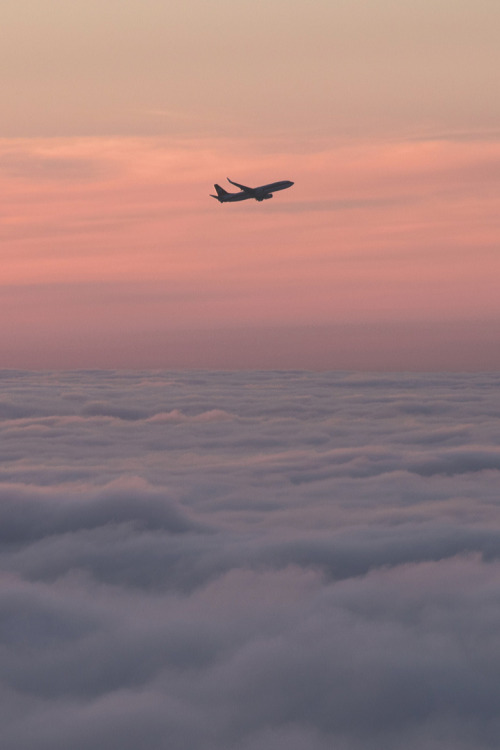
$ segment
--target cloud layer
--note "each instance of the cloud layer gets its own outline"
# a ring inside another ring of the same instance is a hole
[[[498,376],[306,374],[301,372],[249,373],[74,372],[62,374],[1,372],[0,553],[2,584],[0,596],[0,717],[4,746],[10,750],[47,750],[52,747],[172,750],[290,750],[373,750],[481,750],[495,747],[499,730],[497,688],[500,675],[500,537],[498,486],[500,451]]]

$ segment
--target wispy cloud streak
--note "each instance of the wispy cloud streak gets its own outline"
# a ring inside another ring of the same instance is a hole
[[[500,153],[498,140],[348,141],[325,145],[315,142],[297,154],[292,140],[274,141],[273,152],[250,140],[186,141],[157,138],[9,139],[0,142],[0,197],[3,208],[1,235],[3,242],[0,330],[4,365],[16,367],[137,366],[240,367],[239,355],[230,359],[230,346],[215,361],[210,347],[198,347],[186,337],[181,345],[168,343],[168,336],[210,327],[216,339],[222,329],[322,327],[346,323],[384,325],[390,322],[419,322],[418,338],[424,342],[422,367],[433,368],[432,337],[442,323],[484,322],[480,337],[500,320],[496,280],[499,271],[497,191]],[[209,197],[212,183],[228,174],[252,185],[280,178],[294,178],[294,189],[263,204],[219,205]],[[320,335],[312,352],[301,343],[299,362],[286,366],[329,367],[380,367],[373,356],[366,366],[356,358],[365,345],[350,344],[351,358],[336,360],[334,351],[323,364],[328,342]],[[451,355],[441,366],[453,369],[462,354],[467,367],[490,368],[491,355],[476,354],[473,338],[460,345],[444,334],[439,349]],[[269,366],[261,351],[275,354],[271,367],[283,367],[278,351],[289,364],[297,351],[284,334],[282,346],[252,346],[250,366]],[[70,333],[87,354],[82,363],[71,354]],[[392,334],[387,331],[381,349],[397,351]],[[127,361],[125,354],[138,346],[145,352],[134,362]],[[350,335],[347,329],[335,350],[349,348]],[[387,366],[411,367],[407,357]]]

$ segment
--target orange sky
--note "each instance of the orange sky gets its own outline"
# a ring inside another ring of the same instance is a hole
[[[498,187],[500,172],[500,135],[494,128],[498,97],[492,99],[491,21],[500,21],[498,6],[484,0],[473,17],[465,3],[421,3],[420,13],[395,11],[387,1],[363,14],[361,3],[287,3],[286,23],[278,27],[279,0],[270,9],[243,1],[238,12],[222,0],[214,0],[210,23],[200,2],[195,20],[175,7],[169,14],[152,0],[114,5],[118,20],[107,13],[99,19],[97,3],[77,3],[71,18],[60,1],[7,3],[7,16],[20,44],[6,49],[12,72],[4,74],[11,105],[0,141],[1,256],[0,339],[4,367],[286,367],[390,369],[499,368],[496,333],[500,321]],[[214,180],[223,184],[226,176],[252,185],[280,179],[293,179],[295,187],[267,202],[220,205],[209,197]],[[176,24],[177,59],[161,48],[157,26]],[[249,62],[252,41],[271,51]],[[345,44],[345,34],[351,34],[352,48]],[[199,24],[209,22],[205,37]]]

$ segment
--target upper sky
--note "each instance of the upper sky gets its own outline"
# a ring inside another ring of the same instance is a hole
[[[0,342],[6,367],[281,367],[405,369],[479,369],[500,367],[496,333],[500,321],[498,237],[498,178],[500,174],[500,98],[498,89],[500,6],[496,0],[420,0],[410,3],[381,0],[192,0],[170,3],[158,0],[3,0],[0,81],[4,106],[0,131],[0,197],[2,208],[2,286],[0,300]],[[290,178],[296,186],[264,204],[219,205],[209,197],[213,182],[224,182],[226,175],[249,185]]]

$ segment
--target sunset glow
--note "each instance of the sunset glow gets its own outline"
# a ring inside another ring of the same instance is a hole
[[[219,361],[205,331],[225,349],[235,328],[250,348],[256,336],[263,343],[243,365],[273,366],[276,332],[283,331],[283,362],[293,367],[332,368],[356,366],[384,368],[394,325],[402,327],[401,339],[417,336],[423,341],[419,368],[435,370],[431,342],[424,343],[430,326],[450,343],[450,326],[464,326],[459,359],[467,370],[500,365],[500,351],[492,364],[489,330],[500,321],[498,186],[500,174],[500,135],[492,129],[499,98],[491,96],[489,26],[500,12],[486,1],[476,4],[473,17],[465,2],[420,2],[421,12],[396,10],[386,1],[367,11],[365,3],[283,3],[210,3],[210,20],[203,2],[190,3],[199,13],[162,9],[157,2],[113,4],[113,13],[101,13],[96,2],[74,3],[70,15],[62,2],[46,1],[48,14],[40,17],[39,4],[26,0],[9,6],[8,17],[25,53],[11,43],[6,52],[11,61],[10,104],[0,145],[0,197],[2,208],[2,283],[0,330],[6,366],[52,367],[91,366],[242,366],[240,354]],[[219,205],[209,197],[213,182],[224,183],[227,176],[250,185],[291,178],[295,187],[267,202]],[[349,326],[376,326],[380,356],[360,357],[359,345],[349,346]],[[446,7],[454,26],[445,46],[438,44]],[[176,29],[174,47],[163,44],[158,28]],[[306,349],[290,331],[307,328],[312,337]],[[412,367],[403,347],[390,366]],[[253,42],[269,51],[250,62]],[[415,32],[427,55],[417,62]],[[449,366],[455,367],[458,351],[450,352]],[[462,55],[466,29],[468,64]],[[351,33],[352,49],[341,41]]]
[[[500,188],[500,0],[2,0],[0,163],[0,747],[5,750],[493,750],[498,747],[500,663]]]

